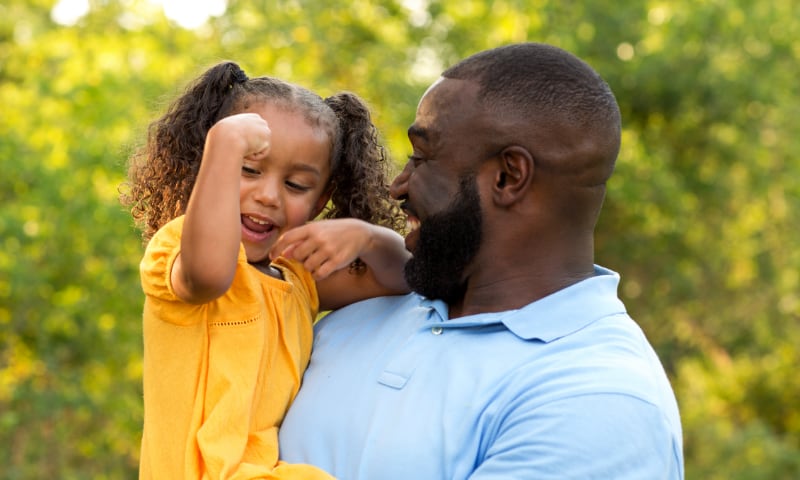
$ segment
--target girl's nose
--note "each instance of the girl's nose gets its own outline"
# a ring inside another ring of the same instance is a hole
[[[400,174],[395,178],[390,187],[390,195],[397,200],[404,200],[407,195],[408,180],[409,180],[413,167],[412,162],[408,161]]]
[[[254,200],[263,205],[268,206],[276,206],[280,204],[280,191],[279,186],[275,182],[268,179],[262,179],[254,190]]]

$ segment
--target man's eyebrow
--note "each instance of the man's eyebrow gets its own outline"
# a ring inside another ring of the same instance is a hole
[[[421,127],[415,125],[411,125],[408,129],[407,135],[410,137],[419,137],[424,140],[428,140],[429,138],[427,130]]]

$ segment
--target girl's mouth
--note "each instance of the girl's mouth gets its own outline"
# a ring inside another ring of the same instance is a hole
[[[247,240],[253,242],[260,242],[266,240],[270,235],[277,228],[275,224],[270,222],[267,220],[247,215],[241,215],[242,230],[243,240]]]

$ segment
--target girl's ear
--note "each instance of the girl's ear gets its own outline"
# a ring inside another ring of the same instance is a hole
[[[507,207],[519,201],[524,198],[532,181],[534,172],[534,158],[526,148],[515,145],[507,147],[498,155],[499,162],[492,189],[492,194],[494,201],[498,206]]]
[[[315,219],[323,210],[327,204],[331,197],[332,193],[332,188],[328,187],[320,196],[316,203],[310,219]]]

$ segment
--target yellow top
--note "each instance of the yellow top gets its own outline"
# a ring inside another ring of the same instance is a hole
[[[318,296],[313,278],[296,262],[280,259],[274,265],[283,272],[284,281],[262,273],[247,262],[244,248],[240,247],[233,284],[224,295],[207,304],[195,305],[182,302],[175,296],[170,279],[171,268],[179,251],[183,217],[178,217],[159,230],[149,243],[139,268],[145,297],[143,321],[144,349],[144,426],[140,463],[140,479],[237,479],[268,478],[328,479],[333,478],[310,465],[286,464],[278,461],[278,427],[296,394],[309,359],[312,341],[312,320],[318,311]]]

